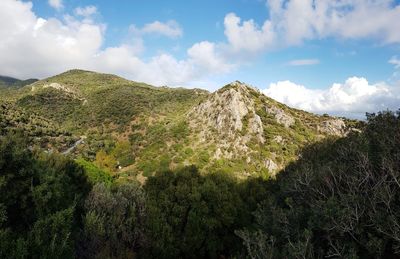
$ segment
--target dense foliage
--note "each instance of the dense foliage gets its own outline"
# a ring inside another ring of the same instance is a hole
[[[145,189],[148,196],[149,218],[148,227],[151,243],[151,254],[156,258],[216,258],[222,255],[230,255],[241,245],[238,239],[234,234],[234,230],[240,226],[243,215],[243,206],[236,182],[230,175],[216,173],[203,176],[202,177],[195,167],[187,167],[174,173],[168,171],[160,173],[148,179]]]
[[[54,122],[46,118],[20,108],[11,102],[0,101],[0,137],[18,131],[22,131],[29,138],[30,144],[35,144],[43,148],[51,148],[62,149],[74,142],[76,138],[70,132],[63,130]]]
[[[33,79],[21,80],[15,78],[3,76],[0,76],[0,89],[9,88],[18,88],[28,85],[37,81],[38,81],[37,79]]]
[[[78,253],[80,258],[133,258],[138,249],[144,247],[146,241],[145,236],[146,205],[144,192],[138,183],[127,183],[120,185],[116,185],[111,188],[101,183],[94,186],[85,203],[85,208],[83,236],[79,243],[80,248]]]
[[[328,257],[341,258],[397,258],[400,254],[400,113],[383,112],[377,115],[373,114],[368,115],[368,123],[363,132],[335,141],[331,140],[311,146],[304,151],[301,159],[286,168],[271,185],[265,199],[255,213],[257,225],[237,233],[243,238],[250,258],[324,258]]]
[[[36,154],[27,149],[26,135],[11,135],[0,136],[0,258],[70,258],[74,255],[75,245],[74,240],[81,226],[80,214],[82,213],[84,199],[90,188],[83,170],[72,161],[56,155]]]
[[[130,145],[127,140],[115,141],[88,139],[90,145],[104,144],[98,153],[90,151],[94,157],[94,162],[81,158],[73,160],[69,157],[35,148],[32,144],[35,136],[18,130],[19,126],[42,118],[23,113],[13,113],[6,105],[2,106],[0,146],[0,258],[7,258],[327,258],[399,258],[400,251],[400,113],[386,112],[368,115],[366,124],[361,132],[354,132],[341,139],[327,139],[304,149],[300,159],[290,164],[273,179],[267,177],[238,179],[228,170],[199,171],[194,165],[170,171],[167,162],[174,158],[164,152],[154,170],[164,168],[140,184],[132,177],[119,177],[110,171],[118,164],[129,165],[132,152],[141,152],[140,148]],[[147,130],[150,139],[175,134],[182,140],[187,133],[186,124],[167,124],[171,131],[164,131],[157,122]],[[193,150],[184,149],[183,153],[207,158]],[[156,148],[147,155],[158,154]],[[157,145],[165,145],[158,140]]]

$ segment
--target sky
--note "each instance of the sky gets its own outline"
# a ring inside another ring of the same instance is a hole
[[[117,0],[0,0],[0,74],[20,78],[44,78],[75,68],[115,74],[133,80],[160,86],[166,85],[171,86],[198,87],[213,91],[233,81],[238,80],[257,87],[265,94],[290,106],[317,113],[326,113],[354,118],[362,118],[366,112],[375,112],[386,109],[399,110],[400,104],[400,0],[184,0]]]

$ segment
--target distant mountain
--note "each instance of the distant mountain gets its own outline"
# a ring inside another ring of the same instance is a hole
[[[117,76],[80,70],[71,70],[56,76],[41,80],[16,90],[5,98],[12,101],[19,108],[47,119],[60,126],[62,130],[70,132],[76,136],[83,135],[88,138],[74,150],[73,155],[81,156],[113,171],[121,177],[140,177],[152,175],[155,171],[195,164],[204,172],[216,170],[233,173],[240,177],[255,175],[270,176],[298,157],[300,151],[304,146],[329,136],[334,137],[344,136],[354,122],[327,116],[320,116],[288,107],[264,95],[257,89],[237,81],[227,85],[213,93],[198,89],[156,87],[141,83],[130,81]]]
[[[19,88],[33,83],[37,81],[38,81],[38,79],[34,79],[20,80],[15,78],[4,76],[0,76],[0,88]]]

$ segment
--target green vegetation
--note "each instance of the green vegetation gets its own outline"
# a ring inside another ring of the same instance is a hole
[[[0,76],[0,89],[14,88],[14,89],[23,87],[23,86],[31,84],[39,80],[36,79],[34,79],[20,80],[15,78],[3,76]]]
[[[215,164],[223,171],[234,173],[238,176],[249,175],[265,175],[268,170],[265,165],[265,158],[275,163],[278,170],[297,158],[302,148],[323,138],[327,135],[318,131],[318,125],[332,117],[318,116],[298,110],[292,109],[269,98],[250,88],[240,92],[254,109],[241,119],[243,127],[225,144],[219,145],[223,137],[219,134],[230,129],[232,125],[225,129],[216,130],[215,128],[193,123],[193,114],[189,116],[190,111],[205,100],[210,100],[213,96],[203,90],[149,86],[143,83],[134,82],[112,75],[80,70],[71,70],[64,73],[18,88],[14,88],[0,97],[7,105],[3,112],[9,117],[23,115],[23,119],[10,119],[13,128],[25,130],[27,134],[36,137],[33,144],[47,149],[51,152],[62,152],[73,146],[80,136],[86,136],[85,141],[78,145],[70,154],[74,158],[80,157],[102,169],[126,177],[125,170],[135,171],[134,175],[149,177],[158,171],[181,168],[186,165],[195,164],[202,172],[212,171]],[[294,126],[286,127],[279,123],[273,114],[267,111],[265,107],[276,107],[295,120]],[[253,133],[249,134],[254,128],[254,116],[259,116],[262,123],[262,132],[257,136]],[[234,139],[247,138],[245,152],[233,144]],[[219,90],[220,94],[229,89],[240,90],[238,85],[230,84]],[[209,131],[209,136],[203,143],[198,133],[203,129]],[[219,109],[223,109],[229,104],[224,100],[219,100]],[[7,124],[0,120],[0,131],[11,127]],[[213,110],[211,114],[218,115],[221,111]],[[349,125],[357,126],[355,122],[347,121]],[[262,144],[260,138],[266,140]],[[218,157],[217,150],[221,153]]]
[[[82,158],[80,158],[74,161],[79,165],[82,166],[86,173],[89,182],[94,185],[98,183],[102,183],[108,186],[111,186],[113,182],[113,179],[110,173],[99,168],[93,163],[89,162]]]
[[[300,160],[291,164],[271,182],[264,200],[255,212],[256,223],[253,227],[237,232],[243,239],[248,252],[250,258],[322,258],[326,257],[345,258],[398,258],[400,251],[399,227],[400,221],[400,210],[398,205],[400,201],[400,113],[383,112],[377,115],[370,114],[364,131],[338,140],[328,140],[311,146],[304,150]]]
[[[72,70],[65,73],[18,88],[18,80],[0,78],[0,175],[0,258],[327,258],[396,258],[400,256],[400,163],[400,113],[386,112],[368,115],[366,122],[344,120],[349,128],[357,128],[346,136],[332,135],[319,129],[335,119],[326,115],[319,116],[285,106],[241,84],[228,85],[218,91],[218,97],[197,89],[159,88],[109,75],[79,70]],[[242,130],[235,129],[236,115],[242,112],[229,105],[232,95],[250,109],[241,120]],[[207,110],[200,119],[196,117],[202,110]]]
[[[129,183],[108,187],[101,183],[94,186],[85,203],[85,210],[83,236],[79,243],[79,257],[86,258],[134,258],[138,250],[144,246],[146,241],[145,236],[146,204],[145,197],[143,190],[138,183]]]
[[[150,251],[153,258],[215,258],[225,253],[230,254],[235,251],[235,247],[241,247],[238,238],[234,235],[234,231],[240,224],[243,205],[237,187],[235,179],[226,174],[210,174],[206,176],[201,176],[195,167],[188,167],[175,172],[166,171],[149,178],[146,184],[145,189],[148,196],[149,219],[148,223],[151,243]]]
[[[54,148],[60,150],[65,148],[77,139],[69,132],[60,128],[59,125],[51,120],[31,112],[28,112],[24,109],[10,102],[0,101],[0,136],[1,136],[18,131],[23,131],[29,138],[31,144],[35,144],[43,148],[50,149]]]
[[[7,258],[323,258],[327,257],[348,258],[397,258],[400,254],[399,230],[400,176],[400,113],[384,112],[376,115],[370,114],[362,132],[356,132],[340,139],[330,138],[309,146],[302,151],[301,159],[290,164],[274,179],[262,175],[240,180],[229,172],[210,171],[205,173],[192,166],[158,172],[141,184],[134,180],[114,181],[108,172],[81,158],[75,161],[64,156],[28,149],[29,137],[15,130],[0,138],[0,258]],[[126,143],[122,142],[110,148],[109,153],[123,152]],[[188,154],[203,156],[190,149],[185,149]],[[220,161],[218,166],[223,166],[227,161]]]
[[[62,74],[39,81],[22,89],[16,94],[20,95],[18,105],[43,116],[45,115],[61,124],[66,128],[76,131],[83,132],[90,128],[102,126],[102,130],[113,130],[124,131],[130,122],[140,115],[153,113],[162,114],[168,112],[178,113],[178,111],[199,100],[205,93],[198,90],[200,94],[193,94],[193,90],[178,88],[157,88],[142,83],[132,82],[116,76],[80,70],[72,70]],[[55,88],[52,84],[56,84]]]
[[[26,136],[18,134],[10,134],[0,137],[0,249],[0,258],[71,258],[74,253],[74,241],[77,237],[81,224],[80,214],[83,208],[83,201],[90,188],[83,170],[72,161],[56,155],[36,154],[27,149]]]

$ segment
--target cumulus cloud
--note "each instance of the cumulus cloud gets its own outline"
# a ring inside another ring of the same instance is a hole
[[[61,0],[48,0],[48,4],[52,7],[57,10],[61,10],[63,7],[63,1]]]
[[[356,77],[352,77],[347,79],[344,83],[336,83],[327,89],[314,89],[299,85],[289,81],[282,81],[275,83],[271,83],[268,88],[263,90],[264,94],[278,101],[286,104],[290,106],[312,112],[320,113],[327,113],[335,115],[352,117],[353,118],[363,118],[366,112],[375,112],[387,109],[395,110],[399,109],[400,97],[400,85],[394,86],[389,86],[385,83],[371,84],[364,78]]]
[[[321,62],[317,59],[300,59],[298,60],[292,60],[287,63],[290,66],[298,66],[313,65],[318,64]]]
[[[44,76],[83,64],[94,56],[102,44],[103,38],[103,30],[101,24],[93,24],[70,18],[63,22],[55,18],[45,19],[36,16],[32,11],[32,3],[19,1],[3,0],[0,4],[0,38],[2,39],[0,43],[0,73],[7,75],[16,76],[24,78],[33,76],[38,77]]]
[[[198,43],[194,44],[188,51],[188,55],[192,61],[194,63],[204,68],[208,68],[210,71],[214,71],[220,73],[225,73],[230,71],[236,66],[233,64],[227,63],[225,59],[220,55],[220,51],[217,50],[218,46],[214,43],[205,41]]]
[[[131,25],[131,31],[132,31],[139,34],[156,34],[161,35],[172,38],[177,38],[182,36],[183,35],[183,31],[179,24],[175,21],[174,20],[170,20],[165,23],[159,21],[155,21],[144,25],[143,28],[138,28],[134,25]]]
[[[224,22],[225,30],[225,34],[229,43],[229,45],[235,52],[242,51],[257,52],[273,45],[275,38],[275,33],[272,27],[271,21],[266,21],[261,28],[253,20],[243,21],[234,13],[230,13],[225,16]]]
[[[267,5],[269,12],[269,18],[265,20],[261,26],[256,23],[252,20],[242,21],[235,13],[230,13],[225,16],[225,34],[232,49],[236,51],[240,51],[257,52],[274,49],[280,47],[302,44],[305,40],[321,39],[330,37],[334,37],[346,39],[360,39],[373,38],[384,44],[396,43],[400,43],[400,31],[397,23],[400,19],[400,6],[395,0],[335,0],[329,1],[323,0],[319,1],[311,0],[267,0]]]
[[[220,56],[214,43],[202,42],[195,44],[187,50],[187,59],[178,59],[167,53],[160,54],[145,60],[141,57],[144,47],[140,36],[127,43],[104,48],[103,44],[105,31],[105,25],[88,18],[98,11],[93,6],[76,8],[74,12],[75,16],[65,15],[63,20],[53,18],[45,19],[37,16],[32,10],[32,3],[12,0],[1,0],[0,5],[0,63],[0,74],[22,78],[37,77],[41,78],[60,73],[73,68],[79,68],[118,74],[133,80],[143,81],[157,85],[183,85],[217,73],[224,73],[229,71],[232,67]],[[171,31],[156,28],[165,28],[157,22],[144,26],[143,33],[153,32],[171,36],[177,36],[181,33],[176,24],[172,23],[167,23]]]

